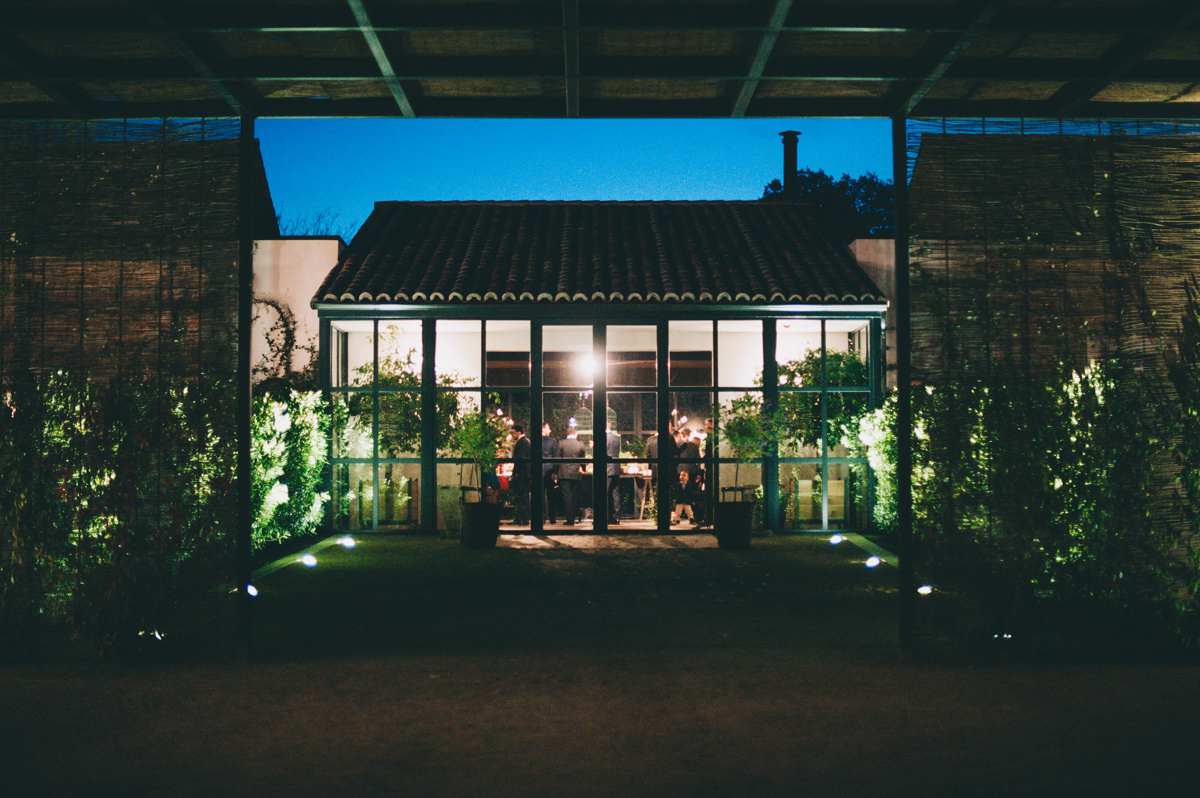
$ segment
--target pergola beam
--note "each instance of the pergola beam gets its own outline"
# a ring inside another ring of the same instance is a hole
[[[1200,4],[1192,0],[1185,0],[1175,4],[1173,18],[1156,33],[1140,33],[1127,36],[1112,47],[1103,57],[1108,70],[1094,81],[1064,86],[1051,98],[1051,102],[1059,105],[1057,118],[1066,118],[1075,115],[1084,104],[1135,69],[1144,59],[1165,42],[1167,38],[1186,29],[1200,19]],[[1189,82],[1194,82],[1197,78],[1195,71]]]
[[[944,76],[966,50],[972,41],[995,17],[1000,5],[999,0],[991,0],[979,8],[979,4],[973,2],[964,8],[978,9],[970,26],[963,32],[955,36],[949,36],[950,41],[945,43],[941,53],[933,67],[915,87],[905,86],[897,86],[891,93],[895,98],[897,107],[896,115],[903,119],[908,117],[929,92]]]
[[[154,30],[164,36],[198,75],[205,80],[237,116],[241,117],[247,114],[246,104],[232,92],[213,71],[205,60],[197,51],[163,16],[151,0],[133,0]]]
[[[32,85],[50,99],[53,105],[68,118],[85,118],[89,116],[86,99],[82,97],[71,97],[73,93],[69,87],[63,90],[44,79],[24,64],[29,55],[22,46],[9,35],[0,34],[0,64],[15,77]]]
[[[732,118],[740,118],[744,116],[773,51],[781,29],[791,9],[793,0],[776,0],[766,29],[761,36],[746,77],[742,83],[731,113]]]
[[[902,58],[814,58],[774,56],[757,77],[758,81],[845,81],[931,83],[936,75],[961,80],[1002,80],[1058,83],[1107,80],[1107,73],[1098,73],[1094,62],[1081,59],[948,58],[942,49],[936,69]],[[324,81],[337,82],[379,80],[378,64],[370,57],[241,57],[224,59],[205,79],[224,85],[253,81]],[[394,73],[399,80],[458,78],[500,80],[529,78],[555,80],[563,78],[564,62],[553,56],[426,56],[389,59]],[[693,56],[689,57],[592,57],[576,62],[575,71],[581,80],[615,78],[683,78],[747,82],[745,60],[734,56]],[[67,83],[83,81],[130,81],[152,75],[156,81],[195,81],[196,70],[175,58],[129,59],[72,57],[39,60],[40,80]],[[1125,81],[1193,83],[1197,78],[1195,62],[1183,60],[1164,61],[1154,60],[1131,65],[1121,76]],[[33,76],[32,70],[24,68],[22,75]]]
[[[579,35],[579,0],[562,0],[564,76],[565,84],[565,114],[569,119],[580,116],[580,58]]]
[[[391,64],[388,56],[366,10],[362,0],[346,0],[358,25],[358,29],[365,40],[375,60],[377,66],[403,117],[414,118],[415,113],[407,95]]]
[[[241,2],[234,4],[189,4],[170,10],[176,32],[183,34],[241,33],[346,33],[362,29],[345,7]],[[963,34],[971,28],[974,14],[935,5],[861,2],[795,7],[781,32],[825,32]],[[379,33],[428,30],[485,30],[497,28],[552,31],[561,28],[561,0],[545,0],[539,3],[519,2],[476,4],[408,4],[373,8],[371,29]],[[580,30],[668,30],[766,32],[762,14],[764,4],[659,3],[655,4],[606,4],[586,6],[580,13]],[[1138,8],[1102,8],[1089,10],[1087,19],[1081,19],[1076,8],[1038,8],[1032,16],[1028,7],[1000,9],[989,29],[1006,33],[1088,33],[1130,35],[1171,33],[1172,24],[1156,22]],[[75,30],[82,33],[133,32],[146,29],[143,18],[128,9],[79,7],[64,19],[58,9],[30,5],[5,10],[5,25],[8,31],[38,33]]]

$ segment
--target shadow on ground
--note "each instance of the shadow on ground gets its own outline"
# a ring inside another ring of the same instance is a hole
[[[352,550],[336,545],[318,552],[315,568],[296,563],[258,580],[253,620],[254,657],[271,659],[345,653],[511,651],[558,649],[734,648],[853,649],[895,655],[898,624],[894,568],[866,569],[864,553],[846,542],[834,548],[824,537],[763,538],[747,551],[718,550],[711,535],[677,537],[504,536],[496,550],[468,550],[452,542],[418,537],[362,536]]]
[[[815,537],[761,538],[749,551],[721,552],[704,539],[506,539],[493,551],[469,551],[452,542],[424,538],[364,537],[353,550],[335,546],[319,551],[315,568],[292,565],[256,580],[254,661],[210,657],[136,668],[54,663],[0,668],[0,770],[4,796],[460,796],[609,798],[831,796],[1169,796],[1194,794],[1200,674],[1195,667],[1158,665],[1046,666],[1010,663],[962,666],[898,660],[895,573],[889,566],[867,570],[863,551]]]

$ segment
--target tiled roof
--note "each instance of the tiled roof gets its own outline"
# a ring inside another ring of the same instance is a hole
[[[373,211],[314,297],[314,303],[371,304],[428,304],[562,302],[883,304],[886,300],[843,245],[829,237],[809,210],[790,203],[739,201],[703,202],[491,202],[380,202]]]

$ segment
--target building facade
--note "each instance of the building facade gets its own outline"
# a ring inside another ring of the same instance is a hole
[[[462,497],[480,487],[517,506],[522,464],[501,448],[499,469],[480,476],[462,447],[460,430],[474,413],[497,417],[502,432],[519,424],[531,439],[530,534],[561,528],[558,490],[542,491],[543,479],[571,461],[580,465],[583,520],[574,531],[671,531],[678,472],[686,470],[703,480],[698,505],[751,493],[759,498],[761,526],[772,529],[864,528],[869,522],[870,480],[865,460],[850,456],[840,424],[879,405],[883,390],[883,331],[886,300],[847,249],[824,235],[819,221],[793,202],[433,202],[379,203],[312,300],[320,319],[321,378],[333,408],[331,443],[332,524],[346,530],[453,529]],[[560,459],[556,445],[573,428],[586,454]],[[665,433],[695,446],[678,449],[659,444]],[[747,450],[734,430],[757,434]],[[544,423],[556,444],[542,445]],[[609,426],[620,444],[608,445]]]

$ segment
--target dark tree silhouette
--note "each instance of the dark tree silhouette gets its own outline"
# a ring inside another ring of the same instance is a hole
[[[829,229],[846,244],[858,238],[885,237],[893,233],[893,185],[891,180],[882,180],[871,171],[855,179],[844,173],[837,182],[822,170],[801,169],[797,171],[798,188],[797,195],[800,202],[813,208],[824,218]],[[783,199],[783,186],[777,178],[765,186],[762,199],[776,201]]]

